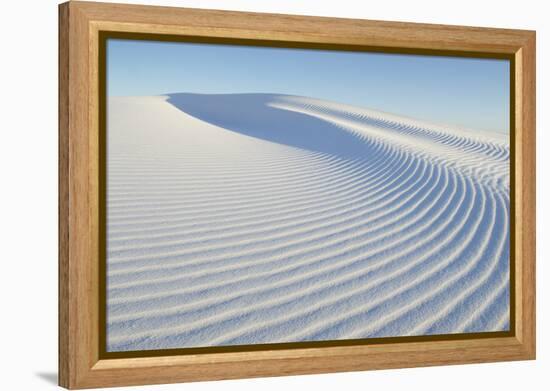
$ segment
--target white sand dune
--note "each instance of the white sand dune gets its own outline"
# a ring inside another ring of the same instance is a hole
[[[509,146],[507,134],[463,130],[312,98],[266,94],[238,94],[220,95],[172,94],[167,96],[110,98],[108,104],[108,277],[107,350],[118,351],[376,337],[441,334],[507,330],[509,326]]]

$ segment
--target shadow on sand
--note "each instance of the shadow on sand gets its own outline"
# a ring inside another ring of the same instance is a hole
[[[304,114],[270,106],[271,103],[284,101],[285,95],[250,93],[252,94],[208,94],[177,93],[168,95],[168,102],[180,110],[201,120],[220,127],[249,136],[302,149],[333,155],[343,158],[355,159],[366,154],[368,147],[357,136],[323,120]]]

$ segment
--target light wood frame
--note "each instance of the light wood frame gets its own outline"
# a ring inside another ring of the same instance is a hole
[[[535,336],[535,32],[531,31],[281,15],[70,1],[59,6],[59,384],[69,389],[253,377],[303,374],[500,361],[534,359],[536,347]],[[98,73],[99,37],[101,31],[166,34],[210,38],[248,39],[309,44],[347,45],[402,52],[418,51],[431,52],[445,51],[508,56],[515,64],[512,77],[514,109],[512,115],[515,138],[512,209],[515,220],[512,234],[514,255],[512,301],[515,319],[510,337],[402,342],[341,346],[194,354],[152,357],[101,359],[99,349],[99,208],[99,77]]]

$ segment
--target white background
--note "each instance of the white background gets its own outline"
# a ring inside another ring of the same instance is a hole
[[[0,271],[1,329],[0,359],[2,366],[0,390],[32,390],[51,389],[55,387],[57,368],[57,0],[27,0],[2,2],[0,81],[0,141],[1,178],[0,199],[1,248]],[[550,277],[547,262],[550,255],[549,230],[550,187],[548,174],[550,141],[548,125],[548,48],[549,24],[544,1],[495,1],[465,0],[449,2],[444,1],[412,0],[357,1],[349,0],[255,0],[215,0],[145,1],[133,0],[137,3],[311,15],[529,29],[537,30],[537,200],[537,269],[538,361],[455,366],[277,378],[199,383],[137,388],[133,389],[208,391],[217,389],[232,390],[320,389],[371,390],[415,389],[430,390],[524,389],[528,390],[547,389],[550,379],[549,313]]]

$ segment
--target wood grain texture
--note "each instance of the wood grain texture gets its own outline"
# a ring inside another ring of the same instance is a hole
[[[89,86],[89,28],[87,18],[77,5],[66,3],[59,6],[60,14],[60,90],[59,90],[61,118],[60,125],[60,227],[60,271],[59,290],[60,312],[59,322],[60,332],[60,353],[59,384],[68,388],[75,388],[89,373],[91,368],[97,361],[97,345],[93,342],[98,330],[94,321],[97,315],[97,275],[93,271],[97,263],[93,255],[93,232],[91,222],[94,211],[90,201],[93,197],[93,183],[90,179],[95,165],[90,158],[89,149],[89,138],[98,133],[90,127]]]
[[[59,383],[67,389],[268,376],[515,360],[534,359],[535,353],[535,32],[529,31],[296,16],[80,2],[68,2],[59,7],[59,328]],[[516,136],[515,173],[515,298],[516,320],[514,337],[467,340],[443,341],[229,353],[214,353],[180,356],[100,360],[98,346],[98,213],[99,132],[98,69],[98,31],[116,31],[308,43],[337,44],[401,50],[453,51],[513,55],[516,63],[515,84],[515,126]]]
[[[69,117],[69,92],[68,61],[69,57],[68,42],[68,29],[69,25],[68,16],[69,6],[61,6],[59,10],[59,87],[59,132],[58,149],[59,153],[58,170],[58,220],[59,234],[58,253],[59,263],[58,267],[59,297],[58,307],[59,319],[59,354],[59,383],[63,385],[69,384],[68,376],[70,372],[69,361],[70,353],[68,349],[69,343],[69,313],[68,302],[69,292],[68,288],[69,232],[68,210],[69,200],[69,185],[68,180],[69,176],[68,157],[69,139],[68,135],[69,129],[68,121]]]
[[[521,59],[521,72],[519,76],[521,80],[518,97],[521,104],[519,116],[517,120],[521,140],[521,161],[517,160],[517,164],[522,171],[521,182],[516,185],[515,192],[521,192],[521,211],[516,218],[521,221],[522,231],[516,233],[517,241],[521,243],[521,252],[519,258],[522,270],[520,278],[517,282],[518,290],[521,295],[521,319],[518,323],[522,326],[516,334],[523,344],[530,357],[534,359],[536,354],[536,330],[535,307],[536,280],[535,276],[536,266],[535,258],[536,254],[536,134],[535,130],[536,106],[536,40],[534,32],[527,42],[518,52],[517,57]]]

